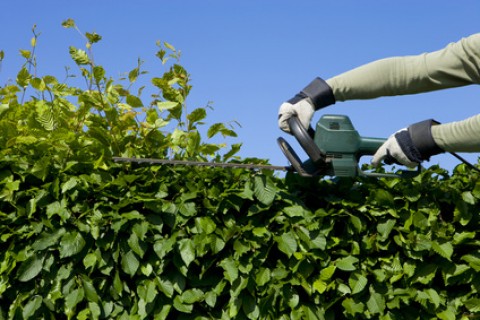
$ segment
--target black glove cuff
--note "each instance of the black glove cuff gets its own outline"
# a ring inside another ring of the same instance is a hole
[[[427,120],[410,125],[408,129],[411,139],[414,145],[418,151],[422,160],[429,160],[431,156],[439,154],[445,151],[439,147],[434,140],[432,136],[431,129],[432,125],[436,125],[440,123],[432,119]]]
[[[321,78],[317,77],[299,93],[294,97],[287,102],[294,104],[305,98],[310,98],[315,109],[318,110],[325,107],[336,103],[335,98],[332,90],[328,84]]]
[[[394,135],[400,147],[407,158],[411,161],[416,163],[420,163],[423,161],[422,156],[418,149],[412,140],[410,133],[406,130],[401,130]],[[395,163],[399,163],[392,159],[388,164]],[[392,157],[387,154],[390,158]]]

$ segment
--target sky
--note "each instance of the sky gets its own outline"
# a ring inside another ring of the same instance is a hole
[[[288,165],[287,161],[278,147],[276,140],[279,136],[285,137],[302,158],[306,157],[294,139],[278,129],[277,122],[278,109],[282,102],[289,99],[317,76],[326,79],[372,61],[393,56],[413,55],[440,49],[449,43],[479,31],[480,1],[476,0],[412,0],[396,1],[374,0],[295,0],[248,0],[238,1],[216,0],[190,0],[178,1],[148,0],[126,1],[99,0],[69,1],[51,0],[35,1],[18,0],[3,2],[0,14],[0,50],[4,51],[5,57],[0,67],[0,86],[14,79],[23,62],[18,50],[29,49],[33,25],[40,34],[37,45],[38,74],[64,78],[66,66],[75,67],[69,56],[69,46],[85,48],[85,40],[72,29],[64,29],[61,22],[71,17],[82,32],[95,32],[102,36],[101,42],[93,46],[95,63],[102,65],[110,76],[117,79],[136,67],[138,58],[144,61],[143,69],[149,72],[146,78],[158,76],[165,70],[155,56],[158,41],[166,41],[182,52],[180,63],[190,74],[193,88],[187,102],[189,110],[208,105],[213,107],[206,120],[207,124],[218,122],[230,123],[238,134],[238,138],[227,138],[226,143],[242,143],[241,157],[256,157],[268,160],[274,165]],[[422,94],[369,100],[340,102],[316,113],[313,123],[323,114],[343,114],[349,116],[360,135],[371,137],[387,137],[396,131],[418,121],[433,118],[443,123],[465,119],[478,113],[480,105],[480,90],[477,85]],[[449,170],[460,162],[447,154],[433,157],[426,166],[437,164]],[[479,154],[460,154],[470,161],[477,163]]]

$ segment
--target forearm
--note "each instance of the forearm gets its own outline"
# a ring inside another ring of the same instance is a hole
[[[480,114],[461,121],[432,126],[432,136],[437,145],[445,151],[454,152],[480,152]]]
[[[441,50],[414,56],[396,57],[379,60],[362,66],[334,77],[327,80],[328,85],[332,88],[336,101],[343,101],[357,99],[370,99],[384,96],[388,96],[412,94],[468,85],[480,82],[480,34],[476,34],[449,45]]]

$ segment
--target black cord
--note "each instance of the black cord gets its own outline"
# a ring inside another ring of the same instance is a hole
[[[465,164],[472,169],[477,170],[475,171],[480,172],[480,169],[477,167],[476,167],[465,159],[457,154],[458,153],[452,152],[448,152],[452,155]]]

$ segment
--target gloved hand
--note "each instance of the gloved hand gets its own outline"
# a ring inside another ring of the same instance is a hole
[[[311,83],[295,96],[282,104],[279,109],[278,122],[280,129],[290,134],[290,129],[287,121],[294,115],[298,116],[300,121],[305,128],[308,129],[312,117],[315,111],[335,103],[335,99],[332,90],[324,80],[320,78],[315,78]]]
[[[280,106],[279,113],[278,124],[281,130],[285,132],[290,133],[290,128],[287,120],[293,116],[297,116],[304,127],[308,129],[315,110],[309,98],[306,98],[292,105],[290,102],[285,102]]]
[[[445,152],[436,143],[433,138],[431,132],[431,126],[439,123],[431,119],[411,125],[405,129],[400,130],[390,136],[387,140],[377,151],[373,157],[372,162],[373,166],[379,166],[382,161],[387,164],[397,163],[409,167],[415,167],[425,160],[429,160],[430,156]]]

